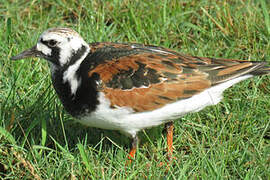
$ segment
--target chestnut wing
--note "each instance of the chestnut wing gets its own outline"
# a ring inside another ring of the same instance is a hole
[[[126,106],[131,108],[137,112],[150,111],[161,107],[167,104],[183,99],[189,98],[216,84],[224,82],[255,70],[262,64],[254,62],[222,59],[204,58],[184,55],[167,49],[153,46],[147,46],[135,44],[122,44],[107,43],[103,44],[99,44],[93,48],[93,56],[97,57],[88,74],[90,78],[94,75],[98,77],[98,90],[104,93],[106,98],[110,100],[112,107],[122,107]]]

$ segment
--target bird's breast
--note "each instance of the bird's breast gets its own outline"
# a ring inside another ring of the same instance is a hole
[[[54,71],[52,75],[52,78],[53,86],[56,92],[66,111],[70,114],[75,117],[78,117],[84,115],[85,113],[89,113],[95,110],[98,104],[99,104],[97,96],[97,91],[95,87],[92,85],[94,84],[92,79],[88,77],[84,77],[79,75],[72,82],[78,84],[75,94],[73,89],[72,88],[72,84],[64,79],[64,75],[65,74],[60,71]]]

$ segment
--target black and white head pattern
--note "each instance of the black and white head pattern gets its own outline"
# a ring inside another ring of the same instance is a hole
[[[56,70],[60,70],[63,74],[63,83],[70,83],[71,93],[76,95],[76,92],[81,83],[80,77],[77,77],[76,72],[80,66],[80,65],[87,55],[90,50],[89,46],[77,32],[71,29],[67,28],[52,28],[44,32],[40,37],[36,46],[37,51],[41,52],[41,56],[49,61],[53,77]]]
[[[88,54],[85,52],[89,51],[89,46],[77,32],[71,29],[67,28],[52,28],[42,33],[39,39],[36,47],[37,51],[41,52],[42,56],[54,65],[62,67],[73,64],[80,59],[83,55]],[[75,59],[71,59],[75,56],[78,57]]]

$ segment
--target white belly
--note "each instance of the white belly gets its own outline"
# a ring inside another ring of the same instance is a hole
[[[95,111],[79,119],[79,122],[88,126],[101,128],[104,129],[118,130],[128,135],[133,136],[139,131],[143,129],[148,128],[159,125],[171,120],[174,120],[188,113],[193,112],[197,112],[210,105],[214,105],[218,103],[222,100],[222,94],[224,90],[237,83],[248,78],[252,77],[252,75],[245,75],[212,87],[188,99],[180,100],[162,107],[153,111],[143,112],[135,112],[130,108],[126,107],[110,108],[110,101],[106,99],[103,93],[99,93],[99,99],[100,103]]]

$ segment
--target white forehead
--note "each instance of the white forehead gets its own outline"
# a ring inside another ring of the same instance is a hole
[[[67,48],[67,46],[71,47],[72,49],[76,51],[77,50],[82,46],[82,44],[86,45],[87,44],[79,34],[75,31],[71,29],[67,28],[51,28],[41,34],[39,41],[42,40],[44,41],[53,40],[57,41],[60,45],[66,48]]]
[[[75,31],[71,29],[67,28],[52,28],[47,30],[41,34],[40,39],[42,38],[42,39],[46,41],[47,40],[53,39],[57,40],[61,40],[71,38],[81,38],[79,34]]]
[[[40,42],[41,38],[43,41],[47,41],[52,39],[57,41],[58,42],[66,42],[77,43],[81,43],[83,40],[81,36],[75,31],[71,29],[67,28],[52,28],[42,33],[39,39]]]

